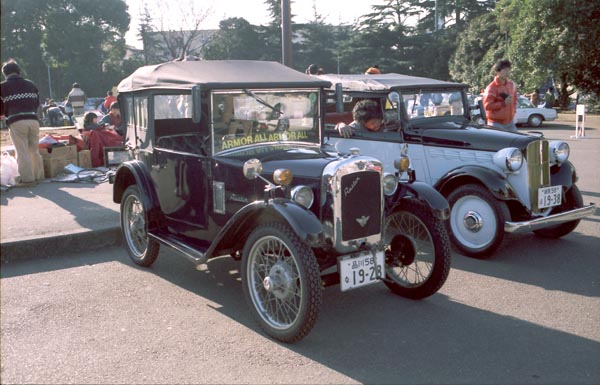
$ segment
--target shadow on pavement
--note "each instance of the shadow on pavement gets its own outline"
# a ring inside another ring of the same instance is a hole
[[[342,294],[336,286],[324,290],[320,318],[312,332],[296,345],[286,345],[270,340],[263,342],[276,344],[299,354],[362,383],[498,383],[517,378],[519,383],[598,383],[600,379],[600,346],[598,342],[522,320],[459,303],[440,293],[422,301],[412,301],[393,295],[382,283]],[[136,267],[129,261],[123,248],[112,249],[84,257],[58,258],[32,262],[22,262],[3,267],[2,278],[112,261],[118,261],[134,268],[150,272],[167,281],[218,305],[206,305],[258,334],[264,335],[253,319],[243,297],[239,273],[239,263],[229,258],[218,258],[210,261],[205,271],[194,270],[188,262],[168,250],[163,250],[153,267],[146,269]],[[488,271],[505,263],[490,261],[479,261],[478,268],[487,267]],[[534,264],[534,260],[528,260],[525,266]],[[516,267],[513,259],[509,265]],[[520,272],[518,266],[513,271]]]

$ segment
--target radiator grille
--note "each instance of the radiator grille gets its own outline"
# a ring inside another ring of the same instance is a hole
[[[341,179],[341,187],[342,237],[342,241],[348,241],[377,234],[381,232],[381,185],[380,180],[381,176],[379,172],[371,171],[366,172],[360,172],[344,175]]]
[[[549,144],[547,140],[538,140],[529,144],[526,151],[529,182],[529,190],[530,200],[533,212],[539,212],[540,210],[538,206],[538,189],[541,187],[546,187],[550,186]]]

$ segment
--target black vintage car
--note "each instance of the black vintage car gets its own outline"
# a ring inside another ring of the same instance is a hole
[[[228,256],[241,261],[241,276],[245,297],[259,324],[271,336],[285,342],[297,341],[309,332],[318,318],[323,286],[339,283],[342,291],[382,280],[393,292],[409,298],[420,299],[435,293],[446,280],[450,265],[449,240],[443,223],[449,214],[448,204],[436,191],[423,184],[398,183],[399,177],[408,168],[407,158],[398,153],[398,169],[385,175],[381,162],[373,157],[354,154],[341,155],[322,147],[323,93],[329,82],[314,78],[274,62],[244,61],[182,61],[142,67],[121,82],[118,87],[121,110],[127,123],[127,139],[133,160],[123,163],[114,176],[114,201],[120,203],[122,230],[131,259],[140,266],[150,266],[158,256],[160,244],[173,248],[197,265],[219,256]]]
[[[540,133],[533,135],[491,128],[471,122],[472,112],[480,109],[476,106],[469,106],[466,93],[468,85],[391,73],[378,75],[322,75],[317,78],[330,82],[326,119],[331,129],[327,131],[326,142],[339,151],[348,151],[352,148],[359,148],[362,154],[375,156],[382,161],[386,170],[391,170],[399,152],[406,148],[418,181],[429,184],[446,197],[451,207],[450,236],[456,248],[465,255],[480,258],[489,258],[502,241],[505,233],[532,232],[544,237],[557,238],[568,234],[575,229],[582,217],[592,214],[595,209],[593,205],[584,205],[582,196],[576,185],[577,175],[575,168],[569,161],[569,145],[563,141],[548,141]],[[358,100],[367,98],[378,101],[387,119],[383,131],[343,139],[334,128],[335,123],[352,121],[352,109]]]

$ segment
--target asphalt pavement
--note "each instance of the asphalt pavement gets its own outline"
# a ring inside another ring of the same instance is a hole
[[[31,258],[44,258],[56,255],[73,254],[96,250],[122,243],[120,224],[119,205],[112,201],[112,185],[107,182],[100,183],[84,182],[58,182],[47,179],[35,187],[27,188],[13,188],[0,192],[1,233],[0,244],[0,254],[2,263]],[[536,131],[548,130],[549,137],[554,129],[567,129],[571,126],[574,134],[575,114],[560,114],[557,121],[546,123]],[[600,115],[588,115],[586,119],[587,134],[596,138],[600,129]],[[532,129],[526,127],[520,127],[519,131],[524,132]]]

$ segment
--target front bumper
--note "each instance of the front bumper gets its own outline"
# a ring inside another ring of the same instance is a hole
[[[522,233],[540,229],[551,226],[557,225],[562,223],[580,219],[593,214],[596,208],[595,204],[593,204],[569,211],[530,220],[521,222],[514,222],[506,221],[504,228],[505,232],[512,233]]]

